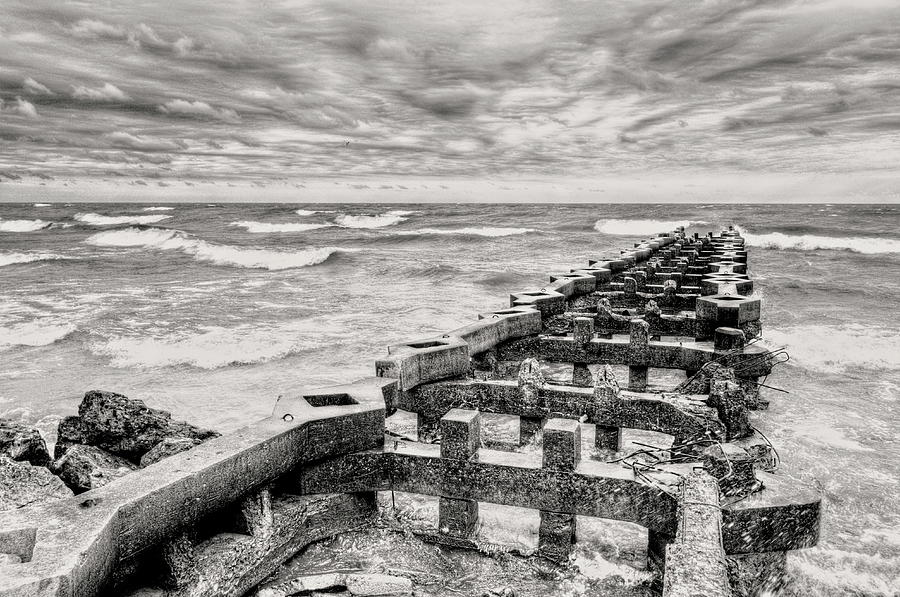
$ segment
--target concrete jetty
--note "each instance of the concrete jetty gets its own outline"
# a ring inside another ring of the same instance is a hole
[[[761,333],[760,304],[747,268],[749,255],[740,234],[730,227],[717,233],[688,236],[682,228],[657,234],[617,253],[598,255],[568,272],[555,272],[535,288],[511,293],[507,305],[479,314],[477,320],[455,330],[394,345],[375,364],[372,377],[280,398],[271,416],[222,437],[193,427],[184,447],[156,432],[144,445],[104,436],[102,445],[118,447],[136,460],[152,448],[168,452],[91,489],[0,513],[0,597],[86,597],[128,594],[206,597],[244,595],[310,543],[370,524],[378,512],[377,491],[399,491],[439,497],[439,521],[423,538],[458,548],[474,548],[480,502],[532,508],[540,512],[538,555],[564,565],[577,540],[578,515],[631,522],[648,529],[648,565],[662,575],[661,592],[666,597],[752,595],[772,586],[783,572],[787,552],[817,544],[822,502],[818,492],[777,475],[775,448],[753,427],[753,411],[768,405],[760,384],[782,358],[755,341]],[[538,454],[505,449],[491,439],[481,423],[486,413],[519,417],[521,443],[542,437]],[[400,410],[416,414],[419,438],[386,441],[386,420]],[[627,449],[626,430],[652,431],[668,437],[664,445]],[[340,578],[342,584],[395,586],[389,578]],[[138,411],[165,427],[186,428],[147,408]],[[318,578],[286,584],[293,591],[327,582]],[[265,586],[259,595],[292,594]],[[591,450],[581,440],[594,438]]]

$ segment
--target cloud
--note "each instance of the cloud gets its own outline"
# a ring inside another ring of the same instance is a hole
[[[28,93],[34,95],[55,95],[49,88],[30,77],[27,77],[23,83],[23,89]]]
[[[39,116],[35,107],[33,104],[22,98],[17,96],[15,99],[15,104],[7,106],[4,101],[0,98],[0,111],[9,114],[14,114],[31,119],[38,119]]]
[[[117,87],[109,83],[105,83],[102,87],[95,88],[91,88],[84,86],[73,86],[72,97],[76,99],[95,101],[122,102],[132,100],[129,96]]]
[[[180,99],[176,99],[159,106],[159,110],[164,113],[169,114],[204,117],[234,123],[239,122],[240,118],[234,110],[226,108],[215,108],[204,102],[198,101],[189,101]]]
[[[110,133],[105,136],[113,147],[117,147],[145,151],[172,151],[186,148],[184,142],[156,138],[148,136],[136,135],[122,131]]]

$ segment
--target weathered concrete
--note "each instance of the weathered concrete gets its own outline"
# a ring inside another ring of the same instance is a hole
[[[469,345],[465,340],[447,335],[446,337],[430,338],[389,347],[387,357],[376,360],[376,375],[380,377],[394,378],[399,380],[401,390],[408,390],[427,382],[464,375],[469,371]]]
[[[325,574],[302,576],[287,582],[267,585],[259,590],[253,597],[288,597],[300,594],[325,594],[345,590],[351,595],[358,596],[401,596],[413,594],[413,588],[412,581],[407,578],[383,574],[332,573]]]
[[[146,467],[167,457],[189,450],[203,442],[197,439],[191,438],[178,437],[176,438],[165,438],[157,444],[141,457],[140,462],[140,467]]]
[[[37,429],[8,420],[0,418],[0,456],[4,455],[14,460],[28,462],[36,466],[47,466],[51,461],[45,441]]]

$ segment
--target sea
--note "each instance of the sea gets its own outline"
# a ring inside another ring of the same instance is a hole
[[[763,302],[763,343],[791,354],[767,379],[770,409],[753,413],[753,422],[779,449],[780,475],[819,488],[826,507],[819,546],[788,555],[789,580],[783,595],[900,595],[900,210],[897,205],[804,205],[278,204],[156,203],[0,203],[0,416],[37,426],[52,444],[59,418],[75,413],[82,395],[93,388],[119,392],[201,426],[227,432],[270,414],[278,396],[373,375],[375,361],[390,344],[433,335],[472,322],[478,313],[507,306],[509,292],[542,287],[549,275],[587,264],[587,260],[680,225],[701,233],[737,225],[750,247],[750,269]],[[585,575],[617,575],[623,584],[642,582],[639,572],[589,536],[579,542],[578,559]],[[586,585],[570,584],[560,593],[577,595]]]

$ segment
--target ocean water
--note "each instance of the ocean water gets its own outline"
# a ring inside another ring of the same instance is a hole
[[[387,344],[434,334],[472,321],[478,312],[506,306],[508,292],[540,287],[549,274],[587,263],[588,258],[682,224],[699,233],[736,223],[751,246],[750,267],[764,304],[764,343],[787,348],[792,360],[779,366],[767,382],[790,393],[768,392],[771,409],[754,414],[754,423],[772,439],[781,456],[781,474],[822,488],[826,505],[822,539],[818,547],[789,555],[790,595],[898,595],[900,589],[900,334],[900,207],[872,205],[475,205],[55,204],[0,204],[0,415],[38,426],[51,441],[59,418],[74,413],[84,391],[97,388],[121,392],[202,426],[229,431],[270,413],[278,395],[371,375]]]

